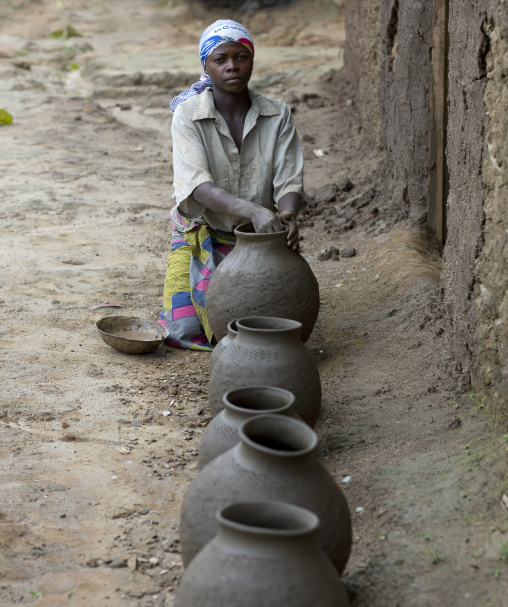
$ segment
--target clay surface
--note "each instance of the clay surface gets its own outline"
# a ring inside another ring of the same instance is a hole
[[[248,387],[227,392],[223,398],[224,409],[218,415],[214,417],[205,431],[199,449],[199,465],[201,469],[209,462],[236,445],[239,440],[239,430],[243,423],[250,418],[265,413],[286,415],[299,418],[294,409],[295,396],[287,390],[271,387]]]
[[[236,320],[230,321],[227,326],[227,334],[218,342],[210,356],[209,363],[209,368],[211,374],[213,368],[217,361],[221,356],[223,351],[230,345],[237,335]]]
[[[182,503],[180,526],[180,535],[183,562],[186,567],[201,549],[211,540],[217,531],[216,513],[224,507],[236,501],[261,500],[281,500],[310,509],[320,518],[321,526],[318,532],[319,542],[338,571],[342,572],[347,562],[351,548],[352,536],[349,508],[342,491],[316,457],[317,438],[314,432],[301,421],[278,415],[264,415],[245,421],[240,431],[241,442],[229,451],[209,463],[193,480]]]
[[[235,504],[223,509],[218,516],[218,533],[193,561],[184,574],[175,603],[175,607],[195,607],[199,605],[210,607],[348,607],[349,601],[339,576],[317,542],[316,532],[320,520],[308,510],[284,502],[250,502]]]
[[[211,372],[208,397],[210,408],[213,415],[219,414],[223,406],[222,398],[225,392],[233,389],[255,385],[273,386],[288,390],[296,396],[295,410],[306,423],[314,427],[321,407],[321,385],[317,366],[311,354],[301,342],[299,337],[301,324],[292,320],[259,316],[237,320],[238,335],[233,342],[223,353]]]
[[[310,336],[319,312],[319,285],[307,261],[299,254],[288,247],[286,243],[286,229],[280,232],[267,234],[255,234],[251,224],[245,224],[235,229],[237,241],[234,249],[218,267],[212,277],[206,296],[206,308],[209,321],[215,336],[219,340],[226,335],[228,323],[232,320],[248,316],[267,316],[293,319],[302,323],[301,339],[305,342]]]

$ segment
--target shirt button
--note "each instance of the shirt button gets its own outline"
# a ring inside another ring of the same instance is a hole
[[[245,176],[245,172],[243,171],[241,171],[240,174],[241,177],[244,177]]]

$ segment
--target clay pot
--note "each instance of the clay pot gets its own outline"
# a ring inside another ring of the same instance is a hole
[[[287,246],[287,228],[280,232],[270,233],[255,233],[252,224],[242,224],[234,230],[237,239],[234,249],[215,270],[210,281],[206,296],[206,308],[207,316],[216,339],[220,340],[226,335],[228,323],[232,320],[248,316],[264,315],[292,319],[302,323],[303,327],[301,337],[304,342],[309,338],[317,318],[319,309],[319,285],[307,261],[300,255]]]
[[[240,430],[240,443],[205,466],[192,481],[182,504],[180,524],[180,540],[183,561],[186,567],[201,549],[213,538],[217,531],[216,513],[226,506],[239,501],[262,500],[278,500],[294,504],[311,510],[320,518],[321,526],[318,532],[318,541],[338,571],[342,572],[347,562],[351,546],[351,525],[348,505],[341,490],[315,455],[318,440],[316,434],[304,423],[296,419],[280,415],[263,415],[246,420]]]
[[[302,419],[311,426],[315,425],[321,406],[321,385],[317,366],[311,354],[301,342],[299,338],[301,324],[293,320],[265,317],[250,317],[237,320],[238,335],[230,345],[225,349],[214,367],[210,377],[208,399],[212,415],[217,415],[223,408],[222,398],[224,393],[234,389],[256,385],[274,386],[285,389],[293,393],[296,397],[295,410]]]
[[[348,607],[349,601],[339,576],[317,542],[318,517],[308,510],[281,501],[236,503],[225,508],[217,515],[218,523],[218,533],[195,558],[183,576],[176,598],[175,607],[259,607]]]
[[[226,336],[219,341],[215,347],[210,357],[209,362],[209,368],[211,374],[213,368],[217,361],[221,356],[224,350],[230,345],[237,335],[236,320],[234,320],[228,323]]]
[[[204,432],[199,448],[199,468],[203,468],[206,464],[236,445],[240,439],[239,434],[240,427],[247,419],[265,413],[280,414],[298,418],[294,410],[295,397],[289,391],[273,387],[261,386],[242,388],[228,392],[223,396],[224,409],[211,421]]]

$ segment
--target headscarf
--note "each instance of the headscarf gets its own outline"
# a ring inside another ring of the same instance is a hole
[[[237,22],[230,20],[218,20],[207,28],[203,33],[200,39],[199,52],[203,70],[205,69],[206,60],[211,53],[216,50],[219,46],[228,42],[238,42],[247,47],[254,57],[254,45],[252,37],[246,28]],[[201,94],[207,88],[212,86],[212,80],[204,73],[201,77],[199,82],[193,84],[191,88],[181,93],[171,101],[170,108],[174,112],[179,104],[193,96]]]

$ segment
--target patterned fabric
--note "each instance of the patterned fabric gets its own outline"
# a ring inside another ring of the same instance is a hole
[[[171,214],[173,224],[172,240],[164,288],[164,308],[158,321],[168,328],[169,334],[166,343],[176,348],[196,350],[212,351],[212,331],[207,318],[205,307],[205,299],[210,279],[216,267],[233,248],[236,240],[234,234],[213,230],[205,223],[201,223],[193,219],[187,219],[175,212]]]
[[[247,47],[254,57],[254,45],[253,40],[247,29],[237,22],[230,20],[219,20],[214,23],[205,30],[202,35],[200,40],[199,51],[201,63],[204,71],[206,68],[206,60],[211,53],[221,45],[230,42],[238,42]],[[204,73],[201,77],[199,82],[192,85],[191,88],[183,92],[171,101],[170,108],[174,112],[179,104],[193,96],[201,94],[207,88],[212,87],[212,80]]]

